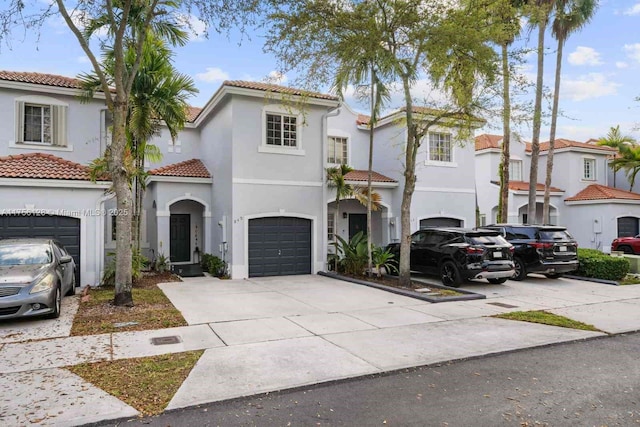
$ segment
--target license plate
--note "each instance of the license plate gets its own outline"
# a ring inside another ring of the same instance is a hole
[[[560,246],[559,249],[560,252],[565,252],[567,251],[567,247],[565,246]]]
[[[495,252],[494,253],[494,258],[502,258],[503,254],[501,253],[503,252],[497,251]]]

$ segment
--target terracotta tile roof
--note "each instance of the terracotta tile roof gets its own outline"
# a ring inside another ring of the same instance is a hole
[[[370,116],[368,115],[362,114],[358,114],[356,121],[357,125],[364,125],[368,124],[370,120]]]
[[[591,184],[575,195],[569,198],[565,199],[565,201],[577,201],[600,200],[620,199],[625,200],[640,200],[640,194],[610,187],[598,184]]]
[[[88,167],[55,156],[50,154],[36,153],[31,153],[27,154],[13,155],[0,157],[0,177],[7,178],[55,179],[66,180],[90,180]],[[97,179],[100,181],[108,181],[108,177],[104,177]]]
[[[32,72],[0,71],[0,80],[4,80],[24,83],[28,83],[76,89],[80,87],[80,82],[78,79],[57,75]]]
[[[368,170],[353,170],[344,176],[345,180],[349,181],[368,182]],[[372,170],[372,182],[379,182],[396,183],[397,181],[393,179],[378,173]]]
[[[227,86],[273,92],[291,95],[306,96],[313,98],[330,100],[335,101],[339,101],[336,96],[289,87],[266,83],[249,81],[231,80],[223,81],[223,86]]]
[[[590,142],[581,142],[564,139],[560,138],[555,140],[555,149],[572,148],[583,148],[599,150],[612,153],[613,154],[617,153],[617,149],[612,147],[604,146],[600,146]],[[549,142],[545,141],[540,143],[540,152],[548,151],[549,147]],[[526,152],[531,152],[531,143],[527,143],[526,148]]]
[[[203,109],[198,107],[189,106],[187,109],[187,121],[190,122],[194,122]]]
[[[186,161],[161,167],[156,169],[151,170],[147,173],[151,175],[162,176],[183,177],[204,178],[211,178],[211,175],[200,159],[192,159]]]
[[[515,191],[529,191],[529,183],[524,181],[509,181],[509,189]],[[536,188],[536,192],[544,192],[545,188],[545,185],[541,183],[537,183]],[[565,191],[553,186],[550,188],[551,192],[563,192]],[[494,184],[499,185],[499,181],[490,181]]]
[[[504,137],[501,135],[481,134],[475,138],[475,150],[478,151],[493,148],[500,148],[500,143]]]

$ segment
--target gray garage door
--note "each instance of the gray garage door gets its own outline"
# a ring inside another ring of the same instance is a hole
[[[307,274],[311,274],[311,221],[306,219],[290,217],[268,217],[249,220],[248,250],[249,254],[249,277]]]
[[[420,221],[420,229],[432,227],[462,227],[462,221],[457,219],[445,217],[438,217],[436,218],[424,219]]]
[[[622,217],[617,219],[618,231],[618,237],[634,237],[639,234],[639,219],[635,217]]]
[[[49,215],[39,216],[16,216],[0,216],[0,238],[18,238],[23,237],[50,238],[59,241],[73,257],[75,262],[78,267],[76,270],[76,284],[81,285],[79,274],[81,258],[80,253],[80,220],[76,218]]]

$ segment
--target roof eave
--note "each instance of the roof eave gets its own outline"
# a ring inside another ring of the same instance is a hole
[[[14,89],[19,90],[29,91],[31,92],[36,91],[60,95],[76,96],[80,95],[83,91],[77,88],[71,88],[47,85],[36,83],[19,82],[8,80],[0,80],[0,88]],[[105,99],[105,94],[100,91],[95,91],[93,98],[96,99]]]

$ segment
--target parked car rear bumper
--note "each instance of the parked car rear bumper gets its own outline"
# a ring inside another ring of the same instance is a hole
[[[578,260],[573,260],[569,261],[562,261],[542,262],[539,266],[528,269],[529,272],[546,274],[559,274],[568,273],[577,270],[579,266]]]
[[[466,274],[467,278],[472,279],[488,279],[511,278],[515,273],[515,268],[513,262],[509,261],[504,262],[485,264],[481,265],[475,264],[469,264]]]

